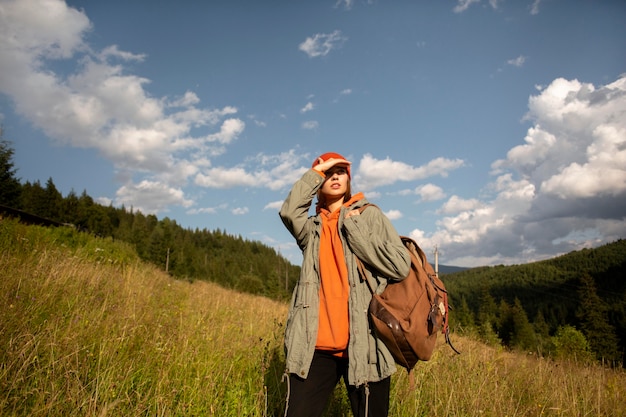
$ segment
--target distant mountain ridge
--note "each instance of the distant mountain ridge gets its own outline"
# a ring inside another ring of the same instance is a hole
[[[443,275],[447,274],[451,274],[459,272],[464,271],[471,268],[454,266],[443,265],[439,265],[438,268],[438,272]]]

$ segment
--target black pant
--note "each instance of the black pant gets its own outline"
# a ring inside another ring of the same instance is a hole
[[[364,386],[357,387],[348,384],[347,374],[348,370],[348,360],[325,353],[316,351],[313,358],[309,374],[307,379],[303,379],[294,374],[289,375],[290,393],[287,403],[286,417],[320,417],[324,410],[332,393],[340,378],[343,378],[346,385],[353,414],[356,417],[387,417],[389,407],[390,377],[378,382],[372,382]],[[365,404],[369,405],[369,411],[366,415]],[[369,389],[369,396],[365,393]]]

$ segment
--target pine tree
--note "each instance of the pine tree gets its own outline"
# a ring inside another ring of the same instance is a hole
[[[519,299],[515,298],[514,304],[511,310],[513,325],[513,332],[511,338],[511,346],[517,347],[524,350],[535,350],[537,346],[535,332],[527,317],[527,315]]]
[[[583,273],[580,277],[580,284],[578,292],[579,300],[579,306],[576,314],[580,322],[581,330],[589,342],[591,349],[599,359],[611,362],[617,361],[621,359],[619,352],[618,341],[614,327],[608,321],[607,307],[597,294],[595,283],[592,277],[588,273]]]
[[[478,319],[480,323],[486,322],[490,322],[491,324],[495,324],[497,315],[498,309],[496,302],[492,295],[490,293],[487,287],[483,287],[482,292],[480,298],[480,303],[478,311]]]
[[[46,203],[47,199],[45,190],[38,180],[33,183],[27,182],[23,185],[20,197],[20,203],[21,209],[28,213],[33,214],[37,216],[46,217],[47,211]]]
[[[511,345],[511,340],[513,336],[514,330],[513,311],[511,306],[503,299],[501,299],[498,311],[498,318],[496,326],[496,331],[503,344],[510,347]]]
[[[64,223],[71,224],[75,224],[78,218],[79,208],[79,199],[73,189],[68,194],[63,200],[60,215],[60,221]]]
[[[59,221],[61,220],[60,216],[61,210],[63,203],[63,199],[62,195],[58,190],[55,185],[51,177],[50,177],[46,183],[45,192],[45,204],[46,210],[42,216],[52,220]]]
[[[486,287],[484,287],[480,299],[480,304],[478,314],[478,321],[477,325],[480,337],[484,341],[489,344],[496,345],[501,343],[499,337],[496,333],[495,329],[497,321],[497,314],[498,308],[494,299],[491,295]]]
[[[536,335],[537,341],[538,354],[542,356],[550,351],[550,331],[549,327],[541,310],[539,310],[534,320],[533,325],[534,331]]]
[[[11,147],[8,141],[1,139],[2,135],[2,128],[0,128],[0,204],[14,208],[19,208],[19,203],[21,188],[20,180],[16,178],[16,170],[14,167],[13,159],[14,151]]]
[[[456,328],[457,327],[463,331],[467,332],[472,331],[475,327],[475,321],[474,316],[472,312],[469,307],[465,297],[463,296],[458,306],[452,309],[450,314],[452,326]]]

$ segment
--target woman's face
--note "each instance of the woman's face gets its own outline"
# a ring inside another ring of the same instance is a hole
[[[325,171],[326,179],[322,186],[321,191],[324,195],[333,199],[333,197],[340,197],[346,194],[348,187],[349,177],[345,166],[335,166]]]

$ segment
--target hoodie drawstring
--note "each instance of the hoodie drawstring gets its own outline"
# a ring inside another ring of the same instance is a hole
[[[369,398],[370,392],[368,383],[366,383],[364,388],[365,390],[365,416],[363,417],[368,417],[369,411]]]
[[[285,407],[284,417],[286,417],[288,412],[290,396],[290,380],[289,375],[286,371],[283,375],[281,383],[282,382],[286,380],[287,384],[286,402]]]

